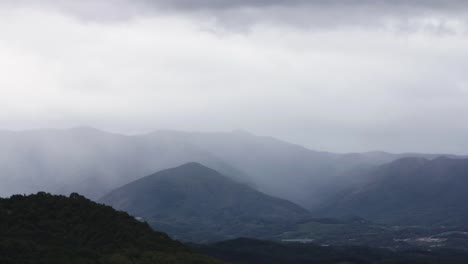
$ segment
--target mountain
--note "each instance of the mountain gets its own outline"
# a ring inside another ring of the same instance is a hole
[[[161,171],[128,184],[111,192],[99,201],[117,209],[126,211],[133,215],[141,217],[157,230],[161,230],[167,232],[173,237],[180,240],[202,242],[234,238],[243,236],[258,237],[269,235],[308,217],[309,213],[304,209],[288,201],[272,197],[257,191],[247,185],[235,182],[227,177],[222,175],[216,171],[196,163],[190,163],[175,168]]]
[[[73,194],[68,197],[39,193],[29,196],[15,195],[8,199],[0,199],[0,263],[11,264],[34,264],[38,263],[57,264],[69,263],[74,264],[86,263],[93,264],[101,264],[132,263],[136,264],[157,263],[195,263],[200,264],[221,263],[213,259],[194,253],[184,245],[169,238],[166,234],[154,231],[145,223],[139,222],[126,213],[118,212],[107,206],[97,204],[77,194]]]
[[[325,201],[342,191],[365,184],[370,180],[368,171],[378,166],[406,157],[422,157],[430,159],[441,156],[437,154],[426,154],[412,153],[394,154],[383,152],[348,153],[342,154],[311,150],[302,146],[290,143],[270,137],[254,135],[248,132],[238,131],[230,133],[204,133],[169,131],[158,131],[144,136],[148,138],[165,138],[177,142],[187,142],[191,145],[211,153],[232,166],[241,170],[249,176],[249,180],[258,190],[271,195],[292,201],[310,210],[314,209]]]
[[[77,192],[93,199],[97,199],[109,191],[119,186],[147,175],[153,172],[193,161],[202,162],[234,178],[247,178],[243,173],[208,153],[185,142],[171,140],[167,138],[153,138],[149,140],[140,136],[128,136],[110,133],[87,127],[81,127],[65,130],[52,129],[48,130],[37,130],[13,132],[9,131],[0,131],[0,179],[2,183],[0,187],[0,196],[6,197],[18,193],[34,193],[38,191],[45,191],[67,195],[73,192]]]
[[[286,142],[270,137],[258,136],[242,131],[237,131],[230,133],[204,133],[172,131],[158,131],[144,136],[150,141],[157,138],[165,138],[175,142],[187,142],[192,146],[205,150],[234,167],[239,169],[248,175],[248,179],[258,190],[271,195],[292,201],[308,209],[314,208],[333,194],[343,189],[358,185],[368,180],[360,177],[362,173],[355,173],[373,166],[383,164],[398,158],[392,154],[376,152],[370,153],[337,154],[328,152],[314,151],[298,145]]]
[[[379,167],[371,172],[373,182],[365,186],[346,193],[335,199],[321,210],[317,214],[334,216],[341,215],[358,215],[368,219],[382,223],[404,225],[443,225],[468,227],[468,209],[466,205],[468,184],[468,159],[456,159],[445,157],[440,157],[432,160],[421,158],[404,158]]]
[[[413,156],[433,158],[438,155],[406,154],[398,155],[380,152],[340,154],[314,151],[306,148],[269,137],[258,136],[239,131],[220,133],[199,133],[172,131],[159,131],[146,134],[129,136],[106,132],[86,127],[61,130],[57,129],[22,131],[0,131],[0,196],[4,197],[17,193],[33,193],[41,190],[61,194],[79,193],[96,200],[111,190],[157,171],[181,165],[190,162],[198,162],[216,170],[238,182],[242,182],[270,195],[293,201],[308,209],[313,209],[343,190],[364,184],[369,181],[364,172],[375,167],[402,157]]]

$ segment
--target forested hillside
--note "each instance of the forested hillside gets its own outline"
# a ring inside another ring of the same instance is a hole
[[[176,263],[189,263],[206,264],[218,262],[208,257],[193,253],[184,245],[169,238],[166,234],[154,231],[145,223],[140,222],[123,212],[118,212],[107,206],[97,204],[77,194],[73,194],[68,197],[39,193],[35,195],[26,196],[16,195],[8,199],[0,199],[0,264],[65,264],[78,264],[85,263],[114,264]]]

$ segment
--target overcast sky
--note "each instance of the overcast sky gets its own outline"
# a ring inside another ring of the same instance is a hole
[[[378,150],[397,152],[413,151],[424,152],[468,153],[468,1],[384,1],[358,0],[354,1],[296,0],[91,0],[87,1],[65,0],[1,0],[0,5],[0,129],[61,128],[84,125],[121,133],[140,133],[160,129],[171,129],[195,131],[226,131],[241,129],[257,134],[274,136],[315,149],[342,152]]]

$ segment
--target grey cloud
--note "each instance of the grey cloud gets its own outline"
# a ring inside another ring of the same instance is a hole
[[[82,125],[90,125],[108,130],[132,133],[164,128],[211,131],[241,128],[260,134],[275,136],[323,150],[344,151],[380,150],[466,153],[468,125],[462,121],[468,117],[468,79],[464,71],[468,65],[468,34],[458,34],[466,29],[464,13],[466,4],[459,1],[411,1],[411,5],[403,1],[383,2],[358,1],[348,2],[328,1],[262,2],[248,1],[220,1],[215,6],[211,0],[188,5],[188,1],[164,1],[89,0],[0,1],[0,72],[4,73],[0,81],[0,128],[63,127]],[[398,18],[389,27],[398,31],[375,29],[389,16]],[[238,34],[222,27],[249,29],[246,34]],[[439,33],[452,32],[457,33],[447,36]]]
[[[24,0],[10,1],[12,0],[1,1],[0,6],[47,8],[69,13],[84,19],[106,21],[113,21],[151,15],[159,13],[175,13],[196,14],[202,17],[211,17],[216,19],[221,23],[233,25],[238,24],[242,25],[260,22],[272,22],[303,25],[314,25],[318,26],[354,24],[364,25],[377,19],[392,17],[407,19],[414,16],[427,15],[438,15],[443,16],[457,14],[465,14],[468,10],[468,2],[459,0],[439,1],[433,0],[426,1],[382,0],[378,1],[364,0],[349,1],[339,0],[243,0],[164,0],[92,0],[75,1],[69,0],[46,0],[42,1]]]
[[[428,1],[421,0],[417,1],[397,0],[392,1],[386,0],[358,0],[354,1],[334,0],[252,0],[202,0],[198,1],[188,0],[158,0],[152,1],[141,1],[148,4],[167,6],[172,6],[180,8],[186,8],[190,9],[197,8],[225,8],[248,7],[267,7],[271,6],[294,7],[298,6],[313,7],[330,7],[339,8],[371,6],[378,7],[395,7],[399,8],[404,7],[410,7],[434,9],[453,9],[466,8],[468,5],[466,1],[457,0],[447,1]]]

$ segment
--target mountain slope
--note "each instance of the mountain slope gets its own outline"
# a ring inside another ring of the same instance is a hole
[[[391,157],[376,160],[370,155],[362,156],[358,154],[352,155],[342,154],[314,151],[306,148],[269,137],[258,136],[245,132],[219,133],[193,133],[174,131],[159,131],[145,136],[149,139],[160,138],[169,138],[175,141],[189,142],[193,146],[203,149],[244,172],[250,177],[250,181],[261,191],[268,194],[295,202],[308,209],[313,208],[330,194],[349,186],[359,183],[362,179],[348,177],[348,172],[353,170],[384,163]]]
[[[391,224],[411,224],[468,226],[468,209],[466,205],[468,184],[468,159],[453,159],[445,157],[441,157],[431,160],[420,158],[405,158],[379,167],[371,173],[375,180],[370,184],[362,188],[357,189],[338,198],[319,212],[323,214],[334,215],[358,215],[371,220]]]
[[[46,191],[56,193],[67,194],[77,192],[96,200],[112,189],[147,175],[153,172],[193,161],[202,162],[234,178],[247,179],[245,174],[207,152],[185,142],[161,137],[148,140],[140,136],[128,136],[110,133],[87,127],[81,127],[67,130],[43,130],[14,132],[0,131],[0,179],[2,183],[0,187],[0,196],[6,197],[18,193],[34,193],[38,191]]]
[[[118,212],[107,206],[99,205],[77,194],[73,194],[69,197],[39,193],[35,195],[25,196],[15,195],[8,199],[0,199],[0,263],[40,263],[55,264],[70,263],[94,263],[98,264],[125,263],[143,264],[148,263],[219,263],[209,258],[193,253],[182,244],[170,239],[166,234],[153,231],[147,224],[139,222],[124,212]]]
[[[235,180],[246,183],[267,194],[292,201],[308,209],[312,209],[342,190],[364,184],[368,181],[362,172],[374,167],[405,156],[433,156],[417,154],[407,154],[397,155],[380,152],[341,154],[314,151],[303,147],[272,138],[258,136],[243,132],[213,133],[195,133],[172,131],[160,131],[148,134],[127,136],[106,132],[91,128],[82,127],[65,130],[41,130],[16,132],[0,131],[0,196],[7,196],[17,193],[31,193],[42,191],[64,194],[77,192],[93,199],[98,199],[111,190],[157,171],[177,166],[189,162],[198,162],[210,167]]]
[[[196,163],[190,163],[179,167],[162,171],[133,182],[115,190],[103,197],[100,201],[117,209],[126,211],[136,216],[142,217],[157,230],[163,230],[178,239],[196,241],[219,240],[243,236],[258,237],[265,235],[308,217],[308,212],[300,207],[288,201],[272,197],[259,192],[246,185],[235,182],[213,170]]]
[[[205,133],[170,131],[159,131],[141,136],[150,142],[154,140],[163,138],[172,142],[185,142],[191,146],[202,149],[230,165],[246,173],[250,182],[259,190],[267,194],[292,201],[310,210],[314,209],[336,194],[346,189],[362,185],[368,182],[366,171],[380,165],[405,157],[422,157],[433,158],[439,155],[419,154],[415,153],[399,154],[393,154],[382,152],[355,153],[341,154],[311,150],[301,146],[276,139],[271,137],[257,136],[247,132],[237,131],[229,133]]]

